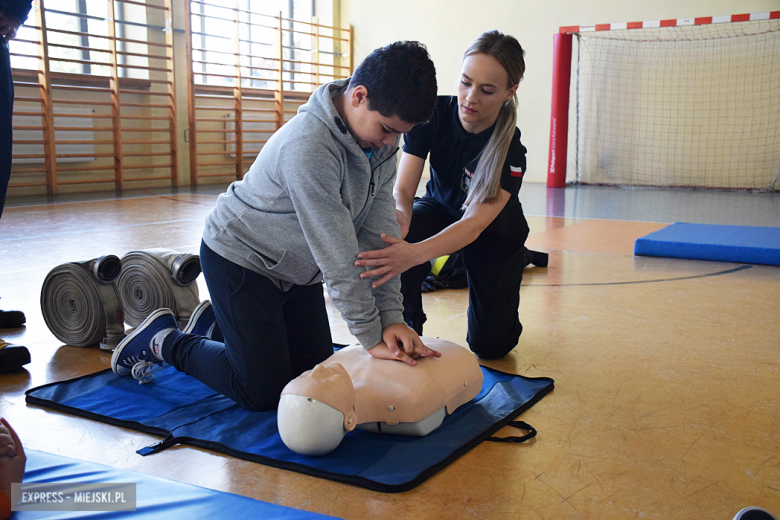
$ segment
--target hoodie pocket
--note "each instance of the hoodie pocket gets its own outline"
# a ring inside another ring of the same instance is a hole
[[[288,251],[286,251],[278,262],[274,262],[269,258],[252,251],[246,259],[251,263],[257,266],[263,271],[267,272],[278,279],[287,281],[297,285],[308,285],[319,275],[319,268],[314,264]]]

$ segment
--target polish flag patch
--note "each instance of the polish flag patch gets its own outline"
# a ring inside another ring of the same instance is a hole
[[[517,167],[513,166],[510,165],[510,173],[512,177],[517,177],[522,178],[524,174],[524,173],[521,167]]]

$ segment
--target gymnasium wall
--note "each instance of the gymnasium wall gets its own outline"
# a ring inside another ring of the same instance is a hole
[[[340,11],[341,23],[351,23],[354,28],[354,62],[356,66],[372,49],[397,40],[418,40],[426,44],[436,65],[440,94],[454,94],[460,70],[461,53],[483,31],[495,29],[515,36],[526,51],[526,73],[518,91],[519,98],[518,125],[522,132],[523,142],[528,149],[528,172],[525,180],[532,182],[546,182],[549,139],[552,67],[552,37],[561,26],[668,19],[773,11],[780,9],[780,0],[656,0],[649,2],[606,0],[553,0],[537,1],[523,0],[396,0],[390,3],[371,0],[341,0]]]

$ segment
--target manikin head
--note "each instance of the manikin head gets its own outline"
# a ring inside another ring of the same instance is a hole
[[[424,46],[416,41],[401,41],[373,51],[356,69],[346,90],[336,105],[337,110],[344,121],[349,131],[362,148],[379,148],[383,146],[394,146],[400,134],[410,131],[414,126],[428,121],[432,115],[437,95],[437,87],[434,66]]]
[[[330,452],[338,446],[347,432],[353,430],[357,424],[357,416],[354,409],[355,393],[351,380],[346,370],[338,363],[326,363],[304,373],[289,383],[282,392],[277,419],[280,436],[287,447],[296,452],[305,455],[323,455]]]

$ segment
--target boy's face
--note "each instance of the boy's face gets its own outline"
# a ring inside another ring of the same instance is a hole
[[[386,117],[375,111],[369,109],[367,91],[365,87],[361,85],[352,90],[349,101],[351,106],[347,123],[348,129],[360,147],[376,149],[386,145],[394,146],[399,134],[408,132],[416,125],[401,120],[398,116]]]

